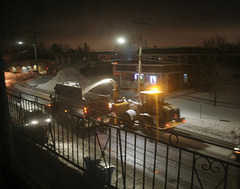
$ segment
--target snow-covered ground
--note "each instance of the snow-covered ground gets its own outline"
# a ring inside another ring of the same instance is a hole
[[[187,123],[178,126],[179,129],[186,130],[228,142],[235,143],[235,135],[240,129],[240,92],[231,93],[231,91],[227,93],[236,98],[229,99],[226,95],[218,99],[218,105],[214,106],[212,102],[212,96],[207,93],[200,92],[196,92],[192,90],[186,90],[184,91],[177,92],[166,97],[166,101],[180,108],[181,116],[186,118]],[[77,81],[83,89],[98,80],[96,75],[94,78],[88,78],[83,75],[78,71],[72,68],[69,68],[60,72],[54,77],[48,77],[42,76],[38,79],[38,83],[36,83],[36,79],[30,79],[26,81],[26,84],[33,87],[37,87],[38,89],[42,89],[46,91],[53,92],[56,84],[60,82],[67,81]],[[120,97],[124,95],[127,99],[131,98],[136,100],[136,95],[133,90],[120,90]],[[109,77],[99,76],[98,78],[105,79]],[[240,84],[240,80],[235,82]]]

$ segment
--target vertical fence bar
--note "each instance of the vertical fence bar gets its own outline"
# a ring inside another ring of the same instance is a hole
[[[56,123],[54,119],[52,119],[53,133],[54,142],[53,140],[54,150],[56,154],[56,124],[55,126]]]
[[[118,129],[119,133],[118,131],[119,135],[119,141],[120,153],[121,161],[122,173],[122,177],[123,181],[124,189],[126,188],[126,177],[125,173],[126,173],[124,169],[123,160],[122,148],[121,135],[121,131],[119,130]]]
[[[66,112],[66,125],[67,129],[66,133],[67,137],[67,156],[69,160],[69,131],[68,126],[69,128],[68,116],[68,112]]]
[[[72,160],[74,163],[74,130],[73,125],[74,125],[72,121],[71,123],[72,137],[71,135],[72,139]],[[71,120],[73,120],[72,118]]]
[[[136,174],[136,136],[138,135],[134,134],[134,165],[133,170],[134,168],[133,179],[133,188],[135,188],[135,184]]]
[[[57,121],[57,125],[58,139],[58,153],[60,153],[60,134],[59,127],[59,123]]]
[[[109,157],[108,168],[109,166],[108,173],[108,178],[112,178],[111,177],[111,168],[110,170],[111,166],[111,127],[109,127]],[[111,180],[109,179],[108,180],[108,184],[110,185],[111,184]]]
[[[64,129],[63,124],[61,124],[62,128],[62,141],[63,153],[63,157],[64,155],[64,150],[65,152],[64,147]]]
[[[115,187],[118,188],[118,143],[119,137],[118,139],[119,135],[118,136],[119,129],[116,129],[116,183]]]
[[[167,188],[167,184],[168,172],[168,163],[169,149],[169,145],[167,145],[166,156],[166,160],[165,173],[165,188]]]
[[[97,135],[98,135],[97,131],[97,127],[94,127],[94,160],[98,159],[97,158]],[[100,144],[99,143],[99,145],[100,145]],[[95,162],[96,162],[96,161],[95,160]]]
[[[228,173],[228,164],[226,164],[225,172],[224,181],[224,189],[228,188],[227,187],[227,183]],[[240,181],[239,180],[239,182],[240,182]]]
[[[157,141],[155,141],[154,155],[154,159],[153,170],[153,174],[152,187],[154,189],[155,185],[155,180],[156,166],[156,162],[157,148]]]
[[[82,158],[83,168],[84,166],[84,150],[85,152],[84,144],[85,146],[84,141],[84,129],[85,121],[82,117],[81,120],[82,118],[81,123],[82,129],[81,127],[82,133]]]
[[[144,137],[144,155],[143,159],[144,157],[143,162],[143,189],[144,189],[145,185],[145,171],[146,157],[146,137]]]
[[[193,154],[193,160],[192,167],[192,171],[191,184],[191,189],[193,189],[194,173],[195,169],[195,154]]]
[[[76,143],[77,147],[77,165],[79,165],[79,152],[78,148],[79,148],[78,144],[79,136],[78,138],[79,134],[79,125],[80,127],[79,122],[80,118],[78,116],[78,118],[77,121],[78,119],[76,126],[76,131],[77,145]]]
[[[125,184],[126,182],[126,164],[127,150],[127,131],[125,131],[125,138],[124,151],[124,170],[125,180]]]
[[[89,153],[88,157],[90,158],[91,157],[91,153],[89,152],[91,152],[90,145],[90,121],[88,118],[88,155]]]
[[[180,176],[181,163],[181,159],[182,151],[183,150],[179,149],[179,156],[178,167],[178,171],[177,184],[177,189],[179,188]]]

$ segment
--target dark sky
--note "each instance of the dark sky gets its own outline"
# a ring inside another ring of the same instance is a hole
[[[37,41],[49,44],[56,42],[69,45],[74,48],[87,42],[92,50],[112,50],[116,42],[117,36],[123,36],[131,40],[137,41],[140,35],[142,29],[143,40],[147,42],[148,46],[168,47],[191,46],[195,46],[201,44],[203,38],[208,38],[218,35],[225,37],[228,42],[237,42],[240,38],[240,0],[203,0],[199,1],[189,0],[96,0],[42,0],[36,1],[24,0],[5,0],[7,5],[5,10],[7,14],[8,28],[9,32],[14,34],[13,40],[32,40],[33,36],[32,32],[37,32]],[[146,25],[137,24],[140,22],[148,24]]]

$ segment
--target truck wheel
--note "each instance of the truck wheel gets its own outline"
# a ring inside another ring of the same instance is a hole
[[[122,115],[122,117],[123,121],[122,119],[124,126],[129,128],[133,126],[134,124],[134,120],[131,120],[131,116],[126,112]]]

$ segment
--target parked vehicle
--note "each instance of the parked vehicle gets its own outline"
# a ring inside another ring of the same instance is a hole
[[[51,123],[51,119],[46,116],[41,110],[30,110],[26,112],[25,112],[22,130],[27,136],[31,138],[37,142],[41,144],[46,144],[48,141],[48,130]]]

